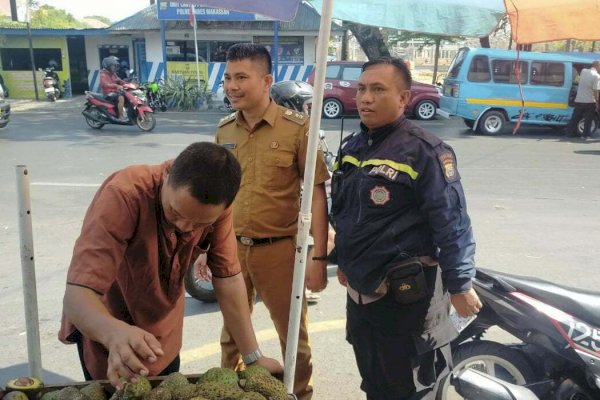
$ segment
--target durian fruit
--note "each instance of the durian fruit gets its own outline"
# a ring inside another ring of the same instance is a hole
[[[145,396],[144,395],[144,400],[172,400],[173,396],[171,392],[168,388],[159,386],[151,390],[152,391]]]
[[[2,399],[3,400],[29,400],[29,399],[25,393],[20,391],[15,390],[5,394]]]
[[[238,387],[238,376],[236,372],[230,369],[224,368],[215,367],[210,369],[203,373],[198,380],[198,385],[207,382],[218,382],[227,385],[234,386]]]
[[[246,379],[253,375],[260,374],[267,375],[271,375],[269,370],[266,368],[260,365],[256,364],[250,364],[252,365],[246,367],[243,371],[238,372],[239,379]]]
[[[197,394],[211,400],[239,400],[244,393],[240,388],[213,381],[204,382],[197,385]]]
[[[57,396],[57,400],[86,400],[86,399],[82,393],[75,387],[69,386],[67,386],[58,391]]]
[[[130,382],[125,383],[122,390],[122,400],[136,400],[141,399],[151,391],[152,387],[149,381],[146,377],[142,376],[137,376],[137,382],[134,383]]]
[[[8,392],[13,391],[19,391],[24,393],[31,399],[35,399],[38,393],[43,389],[44,385],[42,381],[36,378],[25,376],[10,380],[6,383],[5,388]]]
[[[173,395],[174,389],[176,392],[178,388],[188,385],[189,383],[188,379],[182,374],[178,372],[173,372],[167,376],[159,386],[168,389]]]
[[[193,384],[188,383],[181,386],[173,385],[169,390],[172,396],[172,400],[187,400],[192,398],[197,395],[197,386]]]
[[[45,393],[42,395],[40,400],[58,400],[59,398],[58,393],[59,395],[59,390],[53,390],[55,391],[50,391]]]
[[[101,384],[97,382],[93,382],[80,389],[80,393],[85,396],[86,400],[107,400],[106,392]]]
[[[267,398],[257,392],[244,392],[240,400],[267,400]]]
[[[243,381],[240,382],[245,391],[250,392],[254,391],[272,400],[288,400],[287,390],[284,384],[276,378],[270,375],[256,374]]]

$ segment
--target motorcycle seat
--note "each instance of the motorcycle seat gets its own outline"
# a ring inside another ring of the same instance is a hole
[[[558,309],[588,322],[600,328],[600,293],[596,292],[581,290],[555,284],[538,278],[518,276],[502,273],[495,271],[484,271],[485,273],[493,277],[499,278],[521,292],[553,306]]]
[[[89,91],[85,93],[101,101],[108,101],[105,96],[99,93],[89,92]]]

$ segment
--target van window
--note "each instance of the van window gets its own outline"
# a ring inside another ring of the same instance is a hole
[[[478,56],[473,57],[468,73],[467,80],[474,82],[487,82],[491,80],[491,75],[489,65],[489,61],[487,56],[478,55]]]
[[[530,83],[534,85],[563,86],[565,77],[565,67],[563,63],[549,62],[532,62],[531,68]]]
[[[517,83],[517,80],[515,70],[516,62],[512,60],[493,60],[492,63],[493,76],[494,82],[499,83]],[[523,61],[519,62],[520,70],[520,80],[522,84],[527,84],[528,68],[528,63]]]
[[[358,81],[360,77],[362,69],[361,67],[344,67],[341,79],[343,80],[354,81]]]
[[[339,75],[340,67],[341,69],[340,65],[331,65],[326,67],[326,79],[337,79],[337,78]]]
[[[465,60],[469,50],[468,48],[461,48],[463,49],[459,49],[448,70],[447,77],[453,78],[457,77],[460,71],[461,67]]]

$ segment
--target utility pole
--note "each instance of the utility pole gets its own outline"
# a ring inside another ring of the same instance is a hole
[[[32,74],[36,100],[39,101],[39,94],[38,90],[36,72],[34,55],[33,50],[32,38],[30,22],[30,4],[31,4],[30,0],[27,0],[26,7],[26,22],[28,34],[29,47],[31,66],[32,64]]]
[[[17,9],[16,0],[10,0],[10,4],[11,16],[12,21],[17,22],[18,20],[18,14]]]

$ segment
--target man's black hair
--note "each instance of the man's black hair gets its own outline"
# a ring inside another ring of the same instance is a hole
[[[363,64],[362,68],[362,72],[375,65],[392,65],[402,77],[407,85],[406,89],[410,89],[412,82],[412,77],[411,73],[409,69],[402,59],[399,58],[389,57],[386,56],[375,59],[369,61]]]
[[[192,196],[202,204],[225,204],[228,208],[232,203],[239,189],[241,178],[241,168],[239,163],[230,151],[217,144],[208,142],[197,142],[190,145],[177,156],[172,165],[168,180],[169,185],[175,189],[188,186]]]
[[[271,74],[272,68],[272,60],[269,51],[264,46],[251,43],[239,43],[230,47],[227,52],[226,61],[238,61],[246,59],[250,59],[255,62],[258,61],[264,63],[266,70],[266,74]]]

